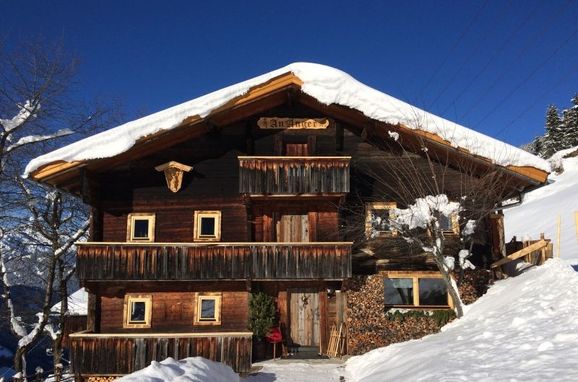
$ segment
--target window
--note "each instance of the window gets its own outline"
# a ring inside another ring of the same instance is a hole
[[[221,234],[221,211],[195,211],[194,224],[194,240],[199,241],[219,241]]]
[[[450,233],[459,234],[459,218],[458,214],[453,214],[448,216],[444,215],[440,215],[439,223],[443,231],[446,232]]]
[[[198,293],[196,296],[196,309],[194,323],[196,325],[221,325],[221,320],[220,314],[221,310],[221,293]]]
[[[123,327],[128,328],[151,328],[152,295],[126,295],[124,303],[124,322]]]
[[[440,273],[435,272],[389,272],[384,279],[384,302],[387,307],[395,306],[404,307],[451,307],[452,305],[445,283]]]
[[[366,204],[366,235],[368,238],[389,237],[397,236],[397,232],[389,223],[394,217],[393,211],[397,206],[395,202],[375,202]]]
[[[127,241],[132,242],[154,242],[155,222],[155,214],[151,213],[132,213],[128,215],[127,224]]]

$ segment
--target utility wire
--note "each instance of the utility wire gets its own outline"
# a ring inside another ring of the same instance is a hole
[[[529,37],[526,43],[522,48],[512,63],[516,63],[526,54],[530,47],[554,25],[553,21],[566,9],[566,6],[573,0],[567,0],[562,7],[547,20],[543,23],[544,27],[534,34]],[[469,109],[461,115],[460,119],[462,120],[473,111],[476,107],[480,105],[480,101],[489,93],[504,76],[508,71],[509,68],[502,71],[495,79],[477,98]]]
[[[425,91],[447,62],[449,58],[459,45],[464,38],[469,32],[471,28],[477,21],[479,17],[485,8],[489,1],[490,0],[486,0],[478,10],[473,18],[459,36],[448,52],[445,56],[441,63],[432,74],[426,82],[422,88],[421,95],[423,96],[424,91]]]
[[[442,96],[450,87],[454,82],[459,74],[470,62],[476,55],[474,54],[468,54],[462,62],[457,70],[454,71],[452,76],[443,88],[438,94],[431,104],[431,105],[435,105]],[[506,16],[510,13],[506,11],[500,12],[501,16]],[[507,10],[512,5],[512,1],[510,0],[508,2]],[[488,34],[485,35],[485,41],[488,37]],[[447,109],[444,110],[444,114]],[[502,20],[498,21],[501,22]]]
[[[578,34],[578,27],[571,35],[558,46],[552,54],[551,54],[544,60],[524,79],[511,91],[497,103],[495,107],[493,108],[480,119],[476,124],[477,125],[481,124],[485,120],[498,109],[514,94],[527,82],[546,64],[569,42]]]
[[[510,43],[510,42],[527,23],[534,15],[538,8],[541,3],[540,1],[537,1],[535,5],[521,22],[510,32],[509,36],[505,39],[500,47],[499,47],[485,64],[481,70],[476,73],[470,80],[466,85],[458,94],[448,105],[441,114],[444,115],[452,105],[455,105],[455,102],[465,94],[470,88],[490,66],[495,60]]]

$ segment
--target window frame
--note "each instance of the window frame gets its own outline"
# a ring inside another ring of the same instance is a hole
[[[126,294],[124,298],[123,321],[123,328],[127,328],[131,329],[138,328],[150,328],[152,320],[152,295],[148,294]],[[130,319],[132,311],[131,310],[133,302],[145,302],[145,318],[144,322],[131,322]]]
[[[458,214],[457,212],[452,214],[448,217],[451,223],[451,228],[441,230],[445,233],[458,235],[460,233],[459,218],[459,212]]]
[[[385,288],[384,291],[384,304],[386,308],[422,309],[434,310],[435,309],[453,309],[454,305],[448,290],[446,291],[447,297],[447,305],[421,305],[419,298],[419,279],[444,279],[440,272],[432,271],[389,271],[384,273],[382,283],[386,279],[412,279],[413,305],[393,304],[387,304],[385,301]]]
[[[367,239],[372,239],[371,235],[372,233],[371,215],[372,211],[379,210],[385,210],[389,211],[389,219],[395,218],[395,215],[392,210],[397,208],[397,203],[392,201],[387,202],[369,202],[365,204],[366,211],[365,214],[365,233]],[[375,238],[386,237],[398,237],[398,232],[394,227],[389,231],[377,231],[378,233]]]
[[[127,236],[126,238],[127,242],[155,242],[155,229],[156,213],[129,213],[127,217]],[[135,238],[134,236],[135,220],[147,220],[149,224],[148,227],[148,238]]]
[[[194,218],[193,237],[194,241],[221,241],[221,220],[222,216],[221,211],[213,210],[211,211],[194,211]],[[210,236],[206,235],[201,235],[201,219],[204,217],[213,217],[215,220],[215,226],[214,230],[215,234]]]
[[[221,325],[221,315],[222,297],[222,293],[218,292],[204,292],[200,293],[195,293],[195,301],[194,320],[193,325],[205,325],[216,326]],[[205,319],[201,318],[202,308],[202,301],[209,300],[215,301],[215,315],[214,313],[215,319]]]

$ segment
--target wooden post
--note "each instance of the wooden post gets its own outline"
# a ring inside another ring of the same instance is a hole
[[[558,215],[557,222],[557,257],[560,258],[561,250],[560,245],[561,247],[561,217],[562,216]]]
[[[576,211],[575,214],[575,222],[576,234],[576,238],[578,242],[578,211]]]
[[[546,248],[548,247],[543,247],[540,252],[540,261],[539,259],[538,265],[541,265],[545,263],[546,261]],[[541,233],[540,236],[540,240],[545,240],[545,236],[544,233]]]

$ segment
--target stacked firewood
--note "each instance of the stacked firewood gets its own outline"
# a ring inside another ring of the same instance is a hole
[[[471,304],[484,294],[485,294],[491,281],[491,275],[489,271],[481,268],[477,268],[473,270],[468,269],[461,275],[454,275],[458,282],[458,287],[460,294],[460,296],[464,304]]]
[[[386,309],[384,302],[384,295],[383,274],[355,277],[346,283],[347,293],[347,300],[348,354],[362,354],[373,349],[395,343],[419,338],[437,332],[446,323],[454,317],[453,312],[445,310],[434,311]],[[486,290],[487,282],[487,272],[483,270],[477,271],[467,270],[464,275],[460,288],[464,300],[467,304],[474,301]]]

